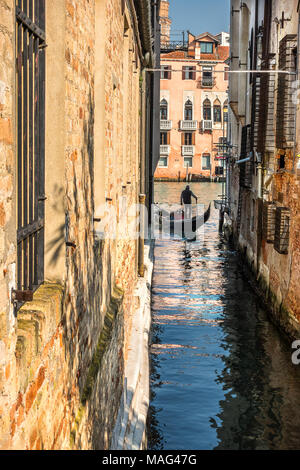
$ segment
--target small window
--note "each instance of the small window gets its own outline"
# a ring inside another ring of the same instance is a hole
[[[202,169],[205,170],[210,170],[211,166],[210,158],[210,154],[203,154],[202,159]]]
[[[185,104],[184,116],[184,120],[192,120],[193,118],[193,105],[191,101],[190,100],[186,100],[188,101]]]
[[[193,164],[193,158],[191,157],[184,157],[184,167],[187,168],[192,168]]]
[[[190,132],[186,132],[184,135],[184,145],[188,146],[193,145],[193,134]]]
[[[162,69],[161,72],[161,79],[171,79],[171,66],[166,65],[162,65],[161,68]]]
[[[228,122],[228,102],[226,101],[223,106],[223,118],[224,122]]]
[[[161,132],[160,135],[160,145],[168,145],[168,132]]]
[[[213,82],[212,67],[203,67],[202,70],[202,85],[205,86],[213,86]]]
[[[220,123],[222,122],[221,111],[221,105],[219,101],[216,101],[214,104],[213,108],[214,114],[214,123]]]
[[[164,99],[163,99],[160,104],[160,120],[167,120],[168,118],[168,104],[166,100]]]
[[[211,120],[212,116],[211,115],[211,103],[209,99],[206,99],[203,104],[203,119],[206,120]]]
[[[168,157],[164,156],[162,156],[159,158],[158,167],[168,167]]]
[[[195,80],[196,78],[196,67],[194,66],[184,66],[182,69],[182,79],[185,80]]]
[[[207,42],[202,42],[200,43],[201,53],[206,54],[212,54],[213,52],[213,43]]]

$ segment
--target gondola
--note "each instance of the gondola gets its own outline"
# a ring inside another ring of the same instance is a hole
[[[178,234],[177,235],[181,234],[183,238],[187,239],[189,241],[196,241],[196,233],[199,228],[209,220],[211,211],[211,202],[208,208],[203,215],[199,216],[194,216],[191,220],[183,218],[184,211],[180,211],[176,213],[174,212],[169,213],[163,209],[159,209],[159,213],[160,225],[163,225],[164,219],[167,223],[167,227],[170,227],[170,235]],[[190,229],[187,234],[185,232],[186,227]],[[176,220],[176,215],[183,217]]]

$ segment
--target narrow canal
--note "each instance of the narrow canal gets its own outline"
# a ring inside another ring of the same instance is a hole
[[[151,357],[151,394],[149,448],[153,450],[252,449],[300,449],[300,366],[293,365],[291,359],[292,350],[288,342],[282,339],[276,328],[271,324],[239,267],[237,254],[218,233],[218,212],[213,209],[210,220],[205,227],[205,240],[202,246],[174,240],[158,240],[156,244],[152,308],[153,319]],[[172,183],[157,183],[155,200],[161,202],[178,203],[184,184]],[[206,206],[220,195],[221,185],[216,183],[196,183],[191,185],[193,191]]]

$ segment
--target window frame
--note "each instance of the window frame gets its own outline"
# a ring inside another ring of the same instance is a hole
[[[214,44],[215,43],[211,42],[201,41],[200,44],[200,50],[201,54],[213,54]],[[205,48],[203,46],[206,46],[205,49],[207,49],[208,44],[210,47],[211,45],[211,50],[207,51],[207,50],[202,50]]]
[[[195,80],[196,78],[196,66],[183,66],[182,69],[182,79],[185,80]]]
[[[168,168],[168,162],[169,164],[168,156],[165,156],[163,155],[159,157],[158,164],[158,168]],[[166,165],[161,165],[160,162],[161,160],[165,160],[166,161]]]
[[[183,164],[184,168],[187,168],[186,161],[189,160],[191,161],[191,165],[188,166],[188,168],[193,168],[193,157],[187,156],[186,155],[183,159]]]
[[[169,80],[171,79],[171,75],[172,69],[170,65],[161,65],[161,69],[164,69],[163,71],[161,70],[160,75],[160,79],[163,80]]]
[[[207,97],[203,102],[202,108],[203,120],[208,121],[212,121],[212,104],[211,102]],[[206,117],[208,111],[209,109],[209,118]],[[209,108],[208,105],[204,105],[207,103],[209,102]]]
[[[188,99],[185,103],[184,106],[184,120],[187,121],[192,121],[193,119],[194,111],[194,107],[192,101]],[[190,118],[189,116],[190,113]]]
[[[201,166],[202,170],[207,171],[211,170],[211,154],[209,153],[203,153],[201,159]],[[209,166],[204,166],[203,164],[204,158],[209,158]]]

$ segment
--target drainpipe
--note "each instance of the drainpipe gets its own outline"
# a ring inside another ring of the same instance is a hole
[[[138,261],[138,273],[140,277],[144,277],[144,240],[145,226],[144,222],[145,218],[145,204],[146,198],[145,194],[140,194],[139,196],[140,214],[139,235],[139,240]]]
[[[260,199],[262,199],[263,195],[262,186],[263,174],[262,159],[262,155],[259,153],[255,152],[256,154],[256,159],[258,164],[257,169],[257,197]]]
[[[234,163],[237,165],[247,162],[251,160],[252,156],[250,156],[246,158],[238,161]]]

